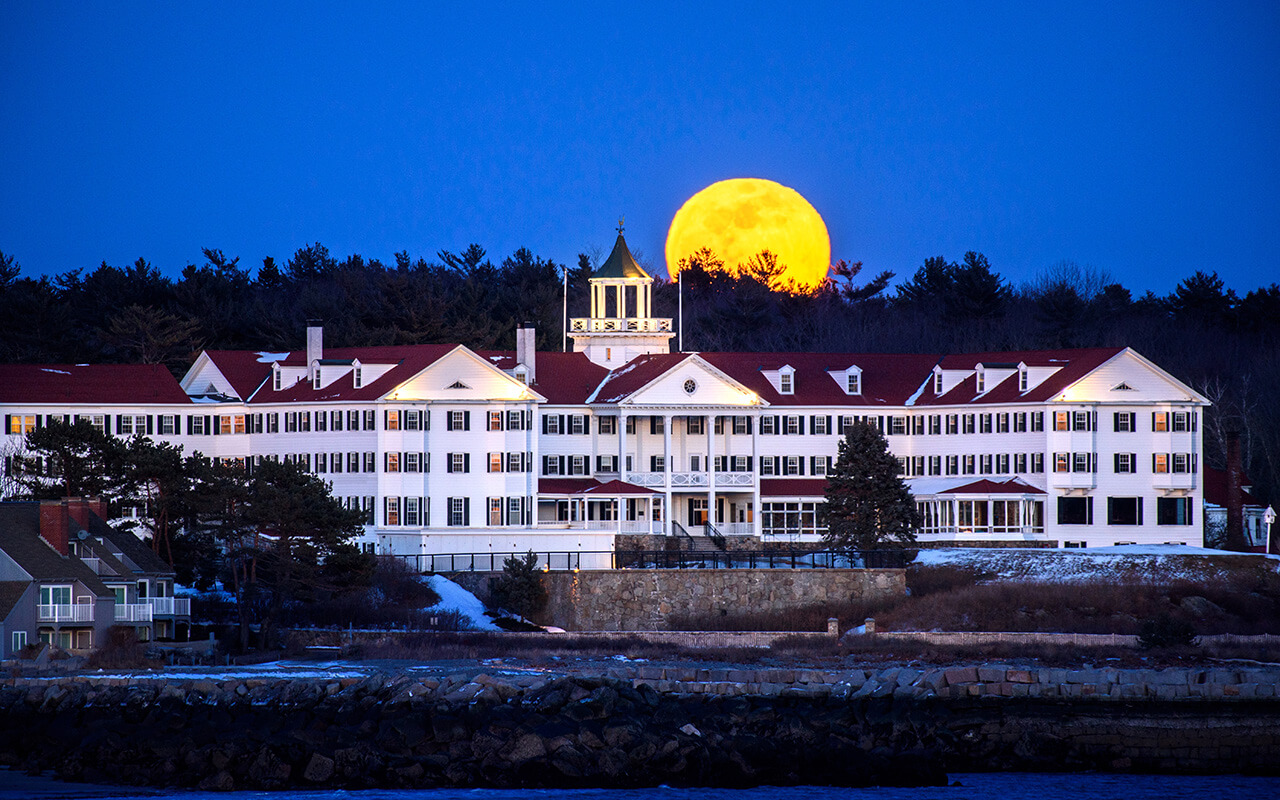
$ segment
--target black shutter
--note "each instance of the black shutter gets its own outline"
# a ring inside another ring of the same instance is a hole
[[[463,526],[470,526],[470,497],[463,497]]]
[[[567,475],[567,469],[566,456],[561,455],[557,456],[558,470],[560,475]]]
[[[146,431],[147,435],[153,435],[153,431],[154,425],[153,423],[154,415],[147,415],[146,420]]]
[[[746,421],[747,423],[747,434],[752,436],[753,432],[753,426],[754,420],[752,417],[748,417]]]
[[[3,434],[9,434],[12,430],[12,415],[5,415],[4,422],[4,429]]]
[[[1137,524],[1142,526],[1143,522],[1143,498],[1141,497],[1136,498],[1137,504]]]
[[[463,413],[463,431],[470,431],[470,411],[466,409]]]
[[[463,473],[470,473],[470,454],[465,452],[463,467],[464,465]]]
[[[549,432],[549,417],[545,413],[542,417],[542,433],[546,436]]]
[[[832,415],[825,415],[826,430],[827,434],[833,433],[832,420]],[[923,418],[921,421],[923,422]]]
[[[204,417],[205,423],[205,435],[216,435],[217,431],[212,424],[212,416],[207,415]]]
[[[566,416],[561,413],[558,417],[558,430],[560,435],[566,435],[569,431],[566,425]]]

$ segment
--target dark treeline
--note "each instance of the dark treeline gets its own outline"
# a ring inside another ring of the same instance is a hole
[[[1102,270],[1061,262],[1024,285],[1012,285],[979,253],[968,252],[959,262],[931,257],[899,286],[890,288],[891,272],[859,283],[860,264],[837,263],[826,286],[814,293],[796,294],[780,289],[782,266],[766,252],[751,261],[742,274],[732,274],[706,249],[689,260],[683,283],[685,350],[772,350],[881,352],[952,352],[1129,345],[1213,401],[1205,426],[1206,462],[1223,467],[1226,430],[1240,430],[1247,469],[1263,502],[1280,498],[1280,284],[1236,293],[1213,272],[1195,271],[1165,297],[1148,292],[1136,297]],[[176,280],[141,259],[126,268],[103,265],[90,272],[75,270],[50,278],[22,278],[12,256],[0,256],[0,362],[57,363],[165,363],[179,375],[201,349],[296,349],[302,347],[306,319],[324,319],[326,346],[459,342],[475,348],[513,348],[515,323],[526,320],[538,325],[540,349],[560,348],[563,266],[522,249],[496,263],[477,245],[428,260],[398,253],[392,265],[354,255],[339,261],[318,243],[301,249],[281,265],[267,257],[256,273],[216,250],[204,249],[204,264],[186,266]],[[586,316],[592,259],[584,254],[568,270],[569,316]],[[659,280],[655,287],[655,314],[676,317],[678,285]]]

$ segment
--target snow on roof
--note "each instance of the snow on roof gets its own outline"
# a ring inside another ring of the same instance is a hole
[[[170,403],[188,403],[188,397],[172,374],[162,365],[66,365],[0,364],[0,403],[7,404],[79,403],[104,405]]]

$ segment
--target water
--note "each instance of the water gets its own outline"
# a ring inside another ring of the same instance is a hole
[[[1075,800],[1083,797],[1092,800],[1201,800],[1207,797],[1268,798],[1280,793],[1280,778],[1233,776],[1185,776],[1031,773],[993,773],[952,775],[959,786],[906,789],[893,788],[853,789],[822,787],[760,787],[746,790],[657,788],[632,790],[378,790],[344,791],[340,790],[260,792],[254,791],[224,793],[124,788],[64,783],[45,778],[30,778],[18,773],[0,771],[0,800],[136,800],[140,798],[170,798],[174,800],[408,800],[990,800]]]

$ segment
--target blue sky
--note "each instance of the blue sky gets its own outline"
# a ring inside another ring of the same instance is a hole
[[[477,242],[498,258],[526,245],[538,255],[571,264],[583,250],[609,250],[618,216],[625,215],[628,242],[660,267],[667,225],[683,201],[710,182],[731,177],[766,177],[797,189],[824,215],[834,256],[909,276],[926,257],[982,250],[1003,275],[1019,283],[1062,259],[1098,267],[1134,290],[1166,292],[1195,269],[1215,270],[1240,291],[1278,280],[1273,256],[1280,251],[1280,3],[954,3],[864,4],[643,3],[615,9],[605,4],[55,3],[0,3],[0,246],[33,275],[145,259],[173,274],[214,246],[252,266],[318,240],[340,257],[354,252],[389,262],[398,249],[427,258]]]

